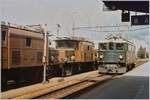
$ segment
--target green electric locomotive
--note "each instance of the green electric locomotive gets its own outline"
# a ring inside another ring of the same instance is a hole
[[[98,46],[98,65],[99,63],[98,69],[99,73],[114,73],[119,74],[124,73],[131,69],[135,66],[136,57],[135,56],[135,45],[131,42],[126,39],[125,39],[119,35],[109,35],[111,36],[107,37],[105,41],[99,43]]]

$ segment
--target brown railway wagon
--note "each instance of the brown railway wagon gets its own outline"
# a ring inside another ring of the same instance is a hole
[[[4,84],[5,85],[6,85],[8,80],[14,80],[17,82],[23,80],[34,81],[38,81],[42,80],[42,65],[43,47],[44,42],[43,38],[43,34],[39,32],[31,30],[25,29],[27,28],[22,28],[9,25],[3,25],[2,23],[1,28],[1,36],[2,38],[1,43],[1,47],[2,53],[1,51],[2,57],[2,64],[1,62],[2,68],[1,66],[2,72],[2,88]]]

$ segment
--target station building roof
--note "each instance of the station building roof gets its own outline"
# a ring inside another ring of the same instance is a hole
[[[108,9],[113,10],[125,10],[137,12],[149,13],[149,1],[148,0],[134,1],[135,0],[129,1],[124,1],[126,0],[120,1],[115,0],[117,1],[112,0],[114,1],[110,0],[103,0],[104,3],[107,8],[108,6]]]

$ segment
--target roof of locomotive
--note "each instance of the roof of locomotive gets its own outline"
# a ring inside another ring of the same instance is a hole
[[[110,36],[106,38],[105,39],[105,40],[98,43],[105,43],[109,42],[118,43],[127,43],[132,45],[135,46],[134,43],[133,43],[130,41],[126,39],[121,36]]]
[[[37,24],[38,28],[36,26],[36,28],[32,26],[34,25],[24,25],[26,26],[14,24],[7,22],[1,21],[1,27],[4,28],[2,27],[9,28],[13,28],[22,30],[29,31],[37,33],[43,33],[43,30],[39,24],[38,26]]]
[[[75,41],[82,42],[86,42],[94,44],[94,42],[90,41],[85,38],[79,37],[56,37],[58,38],[54,41]]]

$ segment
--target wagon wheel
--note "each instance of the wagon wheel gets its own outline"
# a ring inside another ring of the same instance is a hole
[[[65,70],[65,75],[68,76],[72,75],[72,68],[68,69]]]

